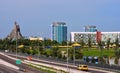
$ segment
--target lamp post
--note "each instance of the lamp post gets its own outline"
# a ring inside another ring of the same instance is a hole
[[[75,64],[75,45],[73,49],[74,49],[74,52],[73,59],[74,61],[74,66]]]
[[[18,35],[16,30],[16,59],[17,57],[17,48],[18,42],[17,44]]]
[[[39,46],[39,41],[38,43],[38,60],[39,58],[40,53]]]
[[[67,43],[67,72],[69,72],[68,65],[68,40]]]

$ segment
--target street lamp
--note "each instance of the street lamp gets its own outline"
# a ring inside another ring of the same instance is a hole
[[[16,59],[17,57],[17,46],[18,44],[17,43],[18,35],[16,30]]]
[[[67,72],[69,72],[68,65],[68,40],[67,43]]]
[[[74,66],[75,64],[75,45],[73,49],[74,49],[74,52],[73,59],[74,61]]]
[[[40,52],[39,45],[39,41],[38,43],[38,60],[39,58]]]

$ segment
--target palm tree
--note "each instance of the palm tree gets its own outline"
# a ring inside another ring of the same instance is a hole
[[[75,59],[82,59],[83,58],[83,54],[80,49],[76,49],[75,52]]]
[[[52,57],[56,58],[58,56],[58,52],[59,48],[57,47],[53,48],[52,49]]]
[[[85,43],[84,43],[83,39],[80,40],[81,48],[81,49],[85,49],[84,48]]]
[[[62,46],[68,45],[67,44],[67,42],[66,41],[62,41]]]
[[[69,59],[72,60],[73,60],[73,57],[74,53],[73,55],[74,48],[70,48],[68,51]]]
[[[59,44],[56,40],[53,40],[52,42],[52,46],[55,46]]]
[[[44,41],[44,45],[47,46],[51,46],[52,45],[52,41],[49,39],[45,39]]]
[[[119,46],[119,40],[120,39],[116,38],[115,43],[116,47],[115,45],[115,50],[117,50]]]
[[[116,49],[118,50],[115,50],[115,56],[118,58],[120,58],[120,49]]]
[[[109,50],[110,40],[112,39],[108,38],[107,43],[107,50]]]
[[[91,44],[92,42],[91,43],[92,39],[91,41],[91,35],[88,35],[88,45],[90,50],[92,46]]]
[[[103,48],[102,41],[99,41],[98,44],[100,50],[102,51]]]

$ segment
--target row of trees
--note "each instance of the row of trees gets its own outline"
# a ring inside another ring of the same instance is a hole
[[[116,51],[118,49],[120,45],[119,46],[119,41],[117,37],[115,41],[116,42],[111,43],[110,40],[110,38],[109,38],[106,43],[104,41],[100,41],[99,40],[98,45],[101,51],[106,45],[107,50],[111,49],[109,48],[111,47],[109,46],[114,44],[114,47],[111,48],[114,48]]]
[[[34,54],[32,55],[39,54],[44,55],[48,57],[51,56],[51,57],[62,58],[66,58],[66,51],[64,55],[62,54],[60,48],[56,47],[59,46],[62,46],[60,45],[65,46],[67,45],[67,42],[63,41],[62,43],[58,43],[57,41],[52,41],[48,39],[46,39],[43,41],[35,40],[37,41],[31,41],[28,39],[19,39],[17,40],[18,44],[19,47],[19,45],[24,45],[24,47],[20,48],[18,47],[18,53],[19,52],[30,54]],[[8,50],[14,52],[16,51],[15,47],[16,49],[16,40],[8,39],[3,39],[5,40],[0,40],[0,48],[1,50],[10,49]],[[85,41],[82,39],[79,41],[77,42],[81,45],[81,49],[84,49],[84,46],[87,45],[89,50],[92,46],[92,42],[91,38],[88,38],[88,42],[87,44],[83,42]],[[97,45],[98,46],[98,50],[99,48],[102,52],[103,46],[104,46],[108,45],[107,46],[108,51],[109,49],[109,45],[111,44],[110,40],[109,38],[106,44],[104,43],[106,42],[100,41],[99,41]],[[76,49],[75,51],[75,55],[76,59],[82,58],[83,55],[80,49]],[[119,46],[119,42],[117,38],[116,41],[113,43],[111,43],[117,45],[115,47],[115,51],[116,49],[115,54],[117,56],[119,56],[119,51],[117,50]],[[69,49],[69,58],[72,59],[73,59],[73,54],[74,48],[70,48],[72,49]],[[55,47],[50,49],[47,49],[45,48],[50,46],[57,46]],[[70,46],[74,43],[69,42],[68,45],[69,46]]]
[[[118,49],[119,45],[120,47],[119,40],[120,39],[116,38],[115,42],[111,42],[111,40],[109,37],[108,39],[105,43],[105,41],[99,41],[97,45],[94,41],[93,43],[93,39],[92,41],[91,36],[88,37],[88,42],[85,43],[83,38],[82,37],[79,41],[75,41],[81,45],[81,49],[82,47],[83,49],[86,44],[88,47],[88,48],[92,48],[94,42],[94,45],[99,47],[99,49],[103,49],[103,46],[107,46],[105,47],[109,50],[110,49],[110,45],[113,45],[114,43],[115,47],[113,48]],[[35,40],[37,41],[31,41],[28,39],[18,39],[18,45],[22,45],[22,44],[26,46],[38,46],[36,45],[43,46],[66,46],[67,44],[67,42],[63,41],[62,43],[58,43],[58,42],[54,40],[52,41],[48,39],[43,40],[45,41],[41,41]],[[17,40],[7,39],[2,40],[1,38],[0,43],[0,48],[4,49],[5,48],[9,45],[15,45],[16,41]],[[68,45],[70,45],[70,46],[74,43],[69,42]]]
[[[18,52],[25,53],[26,53],[30,55],[31,53],[31,55],[35,55],[39,54],[43,56],[58,58],[66,59],[67,55],[67,53],[65,50],[64,53],[62,53],[61,48],[57,47],[60,46],[66,46],[67,44],[68,43],[64,41],[61,43],[56,42],[58,41],[52,41],[47,39],[47,40],[42,41],[36,40],[32,41],[27,39],[18,39],[17,42],[18,48],[17,46],[17,52],[20,53]],[[3,39],[5,40],[0,40],[0,49],[2,50],[6,50],[6,49],[10,51],[11,52],[16,52],[16,40],[9,39],[11,40],[7,39]],[[81,58],[82,58],[83,54],[81,53],[80,49],[76,49],[75,51],[76,55],[75,54],[76,58],[76,59]],[[73,48],[69,48],[68,52],[69,50],[69,58],[72,59],[73,59],[73,50],[74,50]],[[49,46],[54,46],[56,47],[51,47],[48,49],[45,48]],[[73,44],[69,42],[68,45],[68,46]],[[20,47],[19,46],[23,45],[24,46]]]
[[[83,38],[82,38],[78,41],[77,41],[80,45],[81,43],[81,48],[85,48],[84,47],[86,44],[90,50],[94,44],[95,47],[96,45],[98,49],[102,50],[103,48],[107,48],[108,51],[110,49],[110,45],[113,45],[114,43],[114,47],[111,48],[114,48],[116,50],[119,48],[120,44],[119,45],[119,40],[120,39],[116,38],[115,42],[111,42],[111,39],[109,38],[108,37],[107,41],[101,41],[101,40],[96,43],[94,42],[93,41],[91,38],[90,34],[86,43],[85,43]]]

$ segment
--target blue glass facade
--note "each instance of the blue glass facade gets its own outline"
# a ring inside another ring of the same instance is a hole
[[[97,30],[96,26],[85,26],[85,32],[96,32]]]
[[[56,40],[56,41],[61,43],[63,41],[67,41],[67,28],[66,23],[62,22],[54,22],[52,25],[52,40]]]

